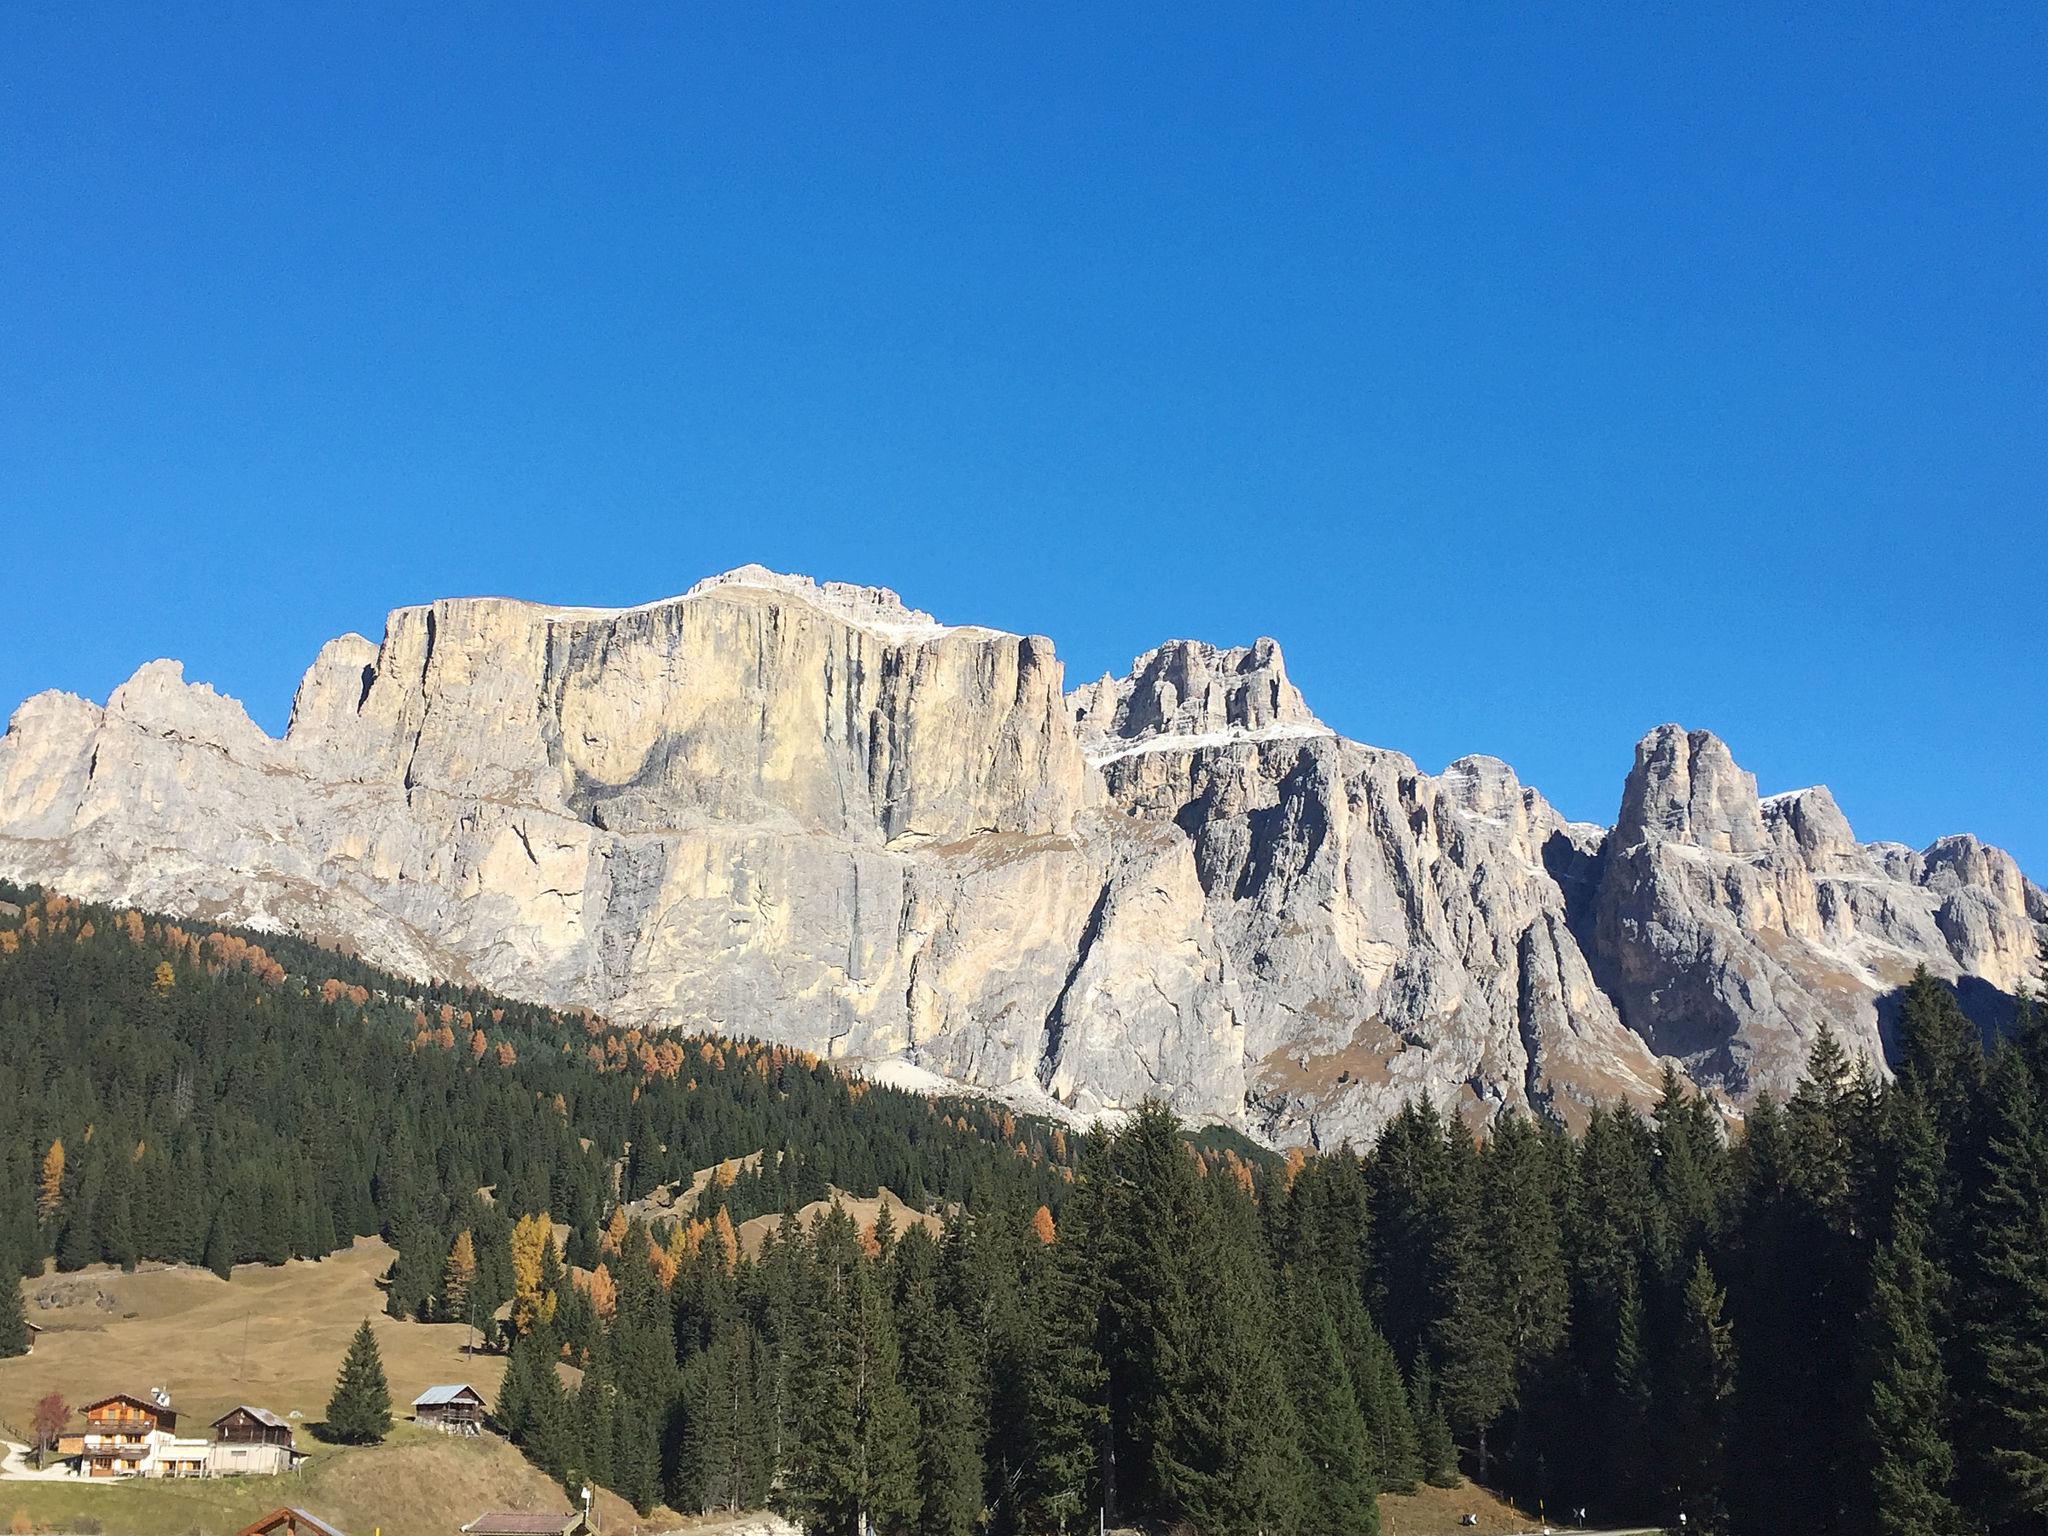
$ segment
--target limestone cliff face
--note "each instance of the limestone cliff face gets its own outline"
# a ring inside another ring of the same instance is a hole
[[[745,1031],[860,1061],[893,1058],[1036,1105],[1096,1114],[1162,1093],[1182,1109],[1291,1141],[1364,1138],[1410,1094],[1427,1094],[1475,1119],[1524,1105],[1576,1121],[1594,1101],[1652,1094],[1666,1057],[1734,1096],[1786,1083],[1823,1018],[1875,1051],[1880,998],[1918,963],[2010,992],[2026,973],[2043,898],[2003,853],[1954,838],[1922,852],[1857,843],[1824,790],[1761,801],[1718,740],[1662,727],[1641,745],[1614,832],[1567,822],[1495,759],[1465,758],[1439,775],[1335,735],[1308,710],[1270,639],[1237,651],[1175,641],[1069,697],[1046,639],[943,625],[888,594],[744,569],[638,610],[574,610],[499,599],[453,600],[392,613],[381,643],[347,635],[326,645],[305,676],[281,741],[168,661],[147,664],[102,707],[58,694],[28,700],[0,740],[0,872],[101,898],[346,940],[378,962],[651,1023]]]
[[[1768,1088],[1782,1096],[1795,1084],[1820,1026],[1833,1026],[1849,1049],[1882,1061],[1881,1003],[1923,965],[1947,979],[1973,978],[2015,995],[2037,965],[2036,925],[2048,911],[2009,855],[1966,837],[1944,838],[1920,855],[1894,844],[1859,845],[1827,789],[1811,788],[1758,800],[1754,778],[1737,768],[1725,744],[1709,734],[1666,725],[1640,743],[1606,852],[1592,925],[1593,957],[1625,1019],[1656,1051],[1682,1059],[1693,1075],[1740,1097]]]

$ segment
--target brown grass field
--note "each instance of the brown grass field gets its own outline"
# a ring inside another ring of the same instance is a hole
[[[24,1441],[34,1402],[54,1389],[76,1407],[113,1392],[168,1386],[184,1433],[204,1434],[210,1421],[242,1401],[294,1418],[297,1440],[315,1459],[294,1477],[83,1487],[0,1480],[0,1530],[19,1512],[35,1525],[65,1530],[67,1517],[92,1517],[112,1536],[226,1536],[283,1503],[300,1504],[355,1536],[445,1536],[486,1509],[567,1510],[567,1499],[513,1448],[492,1436],[460,1441],[405,1425],[406,1405],[429,1384],[466,1381],[494,1400],[505,1368],[501,1357],[465,1355],[463,1327],[400,1322],[384,1317],[377,1280],[392,1261],[389,1247],[370,1239],[324,1261],[238,1268],[230,1283],[201,1270],[148,1265],[131,1274],[103,1267],[24,1283],[31,1318],[46,1329],[28,1357],[0,1361],[0,1425],[11,1440]],[[350,1336],[366,1315],[373,1321],[400,1426],[384,1445],[360,1449],[323,1446],[308,1427],[321,1419]],[[606,1495],[599,1507],[607,1533],[643,1529],[626,1505]],[[85,1304],[43,1309],[31,1298],[53,1285],[81,1293]],[[659,1518],[646,1529],[668,1529],[679,1522]]]

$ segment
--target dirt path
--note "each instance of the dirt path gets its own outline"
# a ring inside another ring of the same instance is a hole
[[[62,1464],[37,1471],[29,1463],[30,1446],[0,1438],[0,1481],[65,1482],[84,1485],[92,1480],[76,1478]]]

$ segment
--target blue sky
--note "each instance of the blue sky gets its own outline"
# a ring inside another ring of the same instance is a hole
[[[1979,831],[2048,877],[2043,636],[2048,621],[2048,11],[2031,6],[1586,7],[1576,20],[1526,7],[877,6],[72,8],[19,3],[0,16],[0,623],[0,708],[50,685],[100,697],[145,658],[175,654],[275,730],[318,643],[405,602],[476,591],[629,605],[745,561],[892,586],[941,616],[1051,634],[1079,681],[1169,637],[1279,638],[1312,705],[1341,730],[1437,767],[1470,750],[1502,755],[1572,815],[1610,820],[1637,736],[1667,718],[1722,732],[1768,791],[1825,780],[1866,838]]]

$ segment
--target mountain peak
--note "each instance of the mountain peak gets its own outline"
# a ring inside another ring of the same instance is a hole
[[[1326,731],[1288,677],[1279,645],[1263,636],[1249,646],[1225,648],[1194,640],[1171,640],[1134,659],[1131,673],[1121,680],[1109,676],[1075,691],[1069,701],[1081,735],[1101,746],[1169,739],[1255,738],[1267,735],[1319,734]]]

